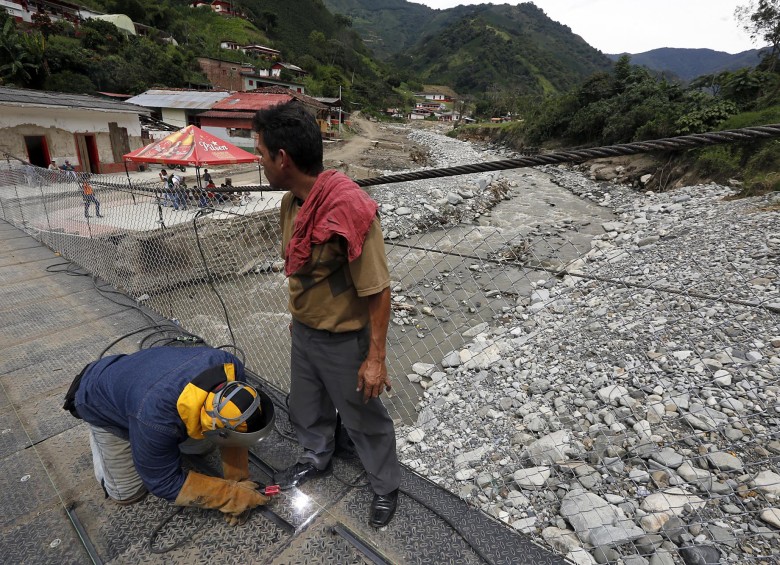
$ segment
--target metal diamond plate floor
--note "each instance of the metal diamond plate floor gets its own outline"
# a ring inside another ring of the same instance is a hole
[[[334,460],[334,474],[278,495],[270,506],[254,512],[245,526],[230,529],[216,512],[188,508],[181,510],[151,495],[138,504],[122,508],[106,500],[94,478],[86,426],[61,409],[63,396],[74,375],[115,339],[149,323],[136,311],[108,300],[95,289],[92,279],[46,270],[63,260],[18,229],[0,221],[0,462],[0,554],[4,563],[42,564],[83,563],[179,563],[362,564],[366,563],[539,564],[566,563],[563,559],[533,544],[529,539],[469,507],[451,493],[404,469],[400,507],[389,527],[377,531],[366,524],[372,492],[366,487],[350,486],[366,482],[361,465],[356,460]],[[295,461],[298,445],[285,437],[291,430],[284,411],[279,409],[278,430],[253,453],[251,472],[257,482],[271,483],[270,473]],[[184,464],[204,470],[219,468],[217,455],[189,458]],[[124,340],[112,352],[132,352],[138,341]],[[275,399],[283,403],[283,394],[275,393]]]

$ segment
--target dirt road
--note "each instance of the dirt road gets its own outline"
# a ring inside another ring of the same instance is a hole
[[[411,154],[419,156],[426,153],[425,149],[414,144],[407,139],[408,128],[398,125],[381,124],[357,115],[352,117],[350,131],[344,130],[342,140],[324,142],[324,167],[339,169],[353,178],[363,178],[376,175],[385,170],[400,170],[410,168],[416,164]],[[235,186],[256,185],[258,181],[258,173],[255,166],[240,167],[231,177]]]

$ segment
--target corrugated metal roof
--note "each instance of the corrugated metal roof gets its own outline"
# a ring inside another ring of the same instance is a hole
[[[306,95],[295,92],[289,89],[277,86],[266,87],[246,92],[238,92],[231,95],[213,106],[212,110],[232,110],[236,111],[257,110],[286,102],[293,98],[300,100],[303,104],[319,110],[327,109],[325,105],[313,98]]]
[[[285,94],[267,93],[241,92],[232,95],[214,105],[212,110],[233,110],[237,111],[244,110],[256,110],[269,107],[289,101],[293,96]]]
[[[293,71],[307,73],[303,69],[293,64],[289,63],[281,62],[273,66],[280,65],[289,70]]]
[[[198,115],[199,118],[218,118],[241,119],[251,119],[255,116],[255,112],[227,111],[210,110],[205,112]]]
[[[152,89],[138,95],[128,100],[128,102],[149,108],[173,108],[182,109],[205,110],[212,108],[216,103],[230,95],[230,93],[223,91],[202,91],[180,90],[162,90]]]
[[[149,109],[125,102],[87,95],[35,90],[9,87],[0,87],[0,105],[9,106],[34,106],[80,108],[103,111],[143,114],[149,114]]]

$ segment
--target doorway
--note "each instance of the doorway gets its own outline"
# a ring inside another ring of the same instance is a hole
[[[47,168],[50,162],[50,156],[47,141],[45,136],[24,136],[25,146],[29,162],[33,165],[43,168]]]
[[[75,134],[78,156],[82,171],[87,173],[98,174],[100,171],[100,164],[95,134]]]

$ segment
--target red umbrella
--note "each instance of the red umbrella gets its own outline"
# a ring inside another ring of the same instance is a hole
[[[260,157],[237,147],[192,125],[190,125],[168,136],[161,140],[131,152],[123,156],[125,160],[134,162],[157,163],[167,165],[188,165],[198,167],[206,165],[220,165],[252,162],[259,161]]]

